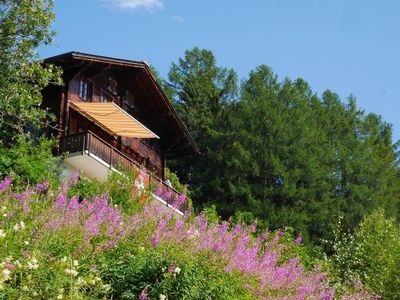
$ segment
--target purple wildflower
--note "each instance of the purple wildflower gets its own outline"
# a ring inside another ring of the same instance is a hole
[[[49,182],[47,181],[43,181],[45,182],[38,183],[35,188],[36,192],[38,192],[39,193],[44,191],[48,189],[49,185]]]
[[[148,297],[147,288],[143,289],[143,290],[139,296],[139,300],[148,300]]]
[[[10,185],[12,180],[11,179],[10,177],[5,177],[0,183],[0,192],[3,192],[7,190]]]

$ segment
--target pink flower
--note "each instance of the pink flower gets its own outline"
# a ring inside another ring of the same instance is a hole
[[[42,182],[36,185],[35,189],[37,193],[38,192],[39,193],[44,191],[48,189],[49,185],[50,184],[46,181]]]
[[[148,297],[147,288],[143,289],[143,290],[139,296],[139,300],[148,300]]]
[[[9,187],[11,183],[11,181],[12,181],[10,177],[5,177],[0,183],[0,192],[2,192],[6,191]]]

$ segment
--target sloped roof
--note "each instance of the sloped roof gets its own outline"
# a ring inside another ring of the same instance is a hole
[[[143,61],[136,61],[110,57],[77,52],[68,52],[45,59],[43,63],[50,63],[61,66],[64,70],[75,67],[74,61],[77,67],[80,65],[76,63],[99,64],[106,65],[125,70],[134,69],[139,69],[142,71],[137,74],[140,85],[146,94],[150,94],[152,97],[147,97],[146,101],[150,102],[152,108],[157,109],[157,113],[162,114],[163,120],[157,122],[164,122],[162,127],[169,129],[168,138],[171,144],[167,156],[171,158],[192,154],[198,154],[199,150],[193,138],[179,116],[177,112],[152,73],[148,64]]]

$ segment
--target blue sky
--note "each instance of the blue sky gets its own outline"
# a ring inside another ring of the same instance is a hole
[[[166,76],[171,63],[183,55],[184,51],[196,46],[212,50],[217,59],[219,65],[236,69],[241,79],[259,64],[270,65],[281,79],[301,77],[310,83],[313,90],[319,94],[328,88],[339,94],[344,101],[350,93],[355,95],[361,108],[368,112],[380,113],[386,121],[393,124],[395,141],[400,138],[400,1],[394,0],[187,0],[56,0],[54,29],[58,34],[53,45],[38,49],[41,57],[51,56],[72,50],[135,60],[144,60],[155,66],[162,76]]]

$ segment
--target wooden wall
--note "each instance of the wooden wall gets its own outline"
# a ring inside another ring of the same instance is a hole
[[[150,171],[154,171],[157,176],[163,179],[164,175],[165,157],[165,153],[161,144],[159,141],[145,141],[144,139],[134,138],[118,138],[111,135],[72,109],[69,110],[69,129],[67,134],[70,134],[90,130],[104,140],[139,163],[145,165]],[[100,102],[101,93],[101,89],[107,89],[107,74],[101,74],[89,77],[93,85],[92,93],[91,102]],[[83,75],[78,74],[69,81],[68,90],[68,99],[71,101],[84,101],[79,96],[79,83]],[[116,95],[113,102],[121,106],[120,96]]]

